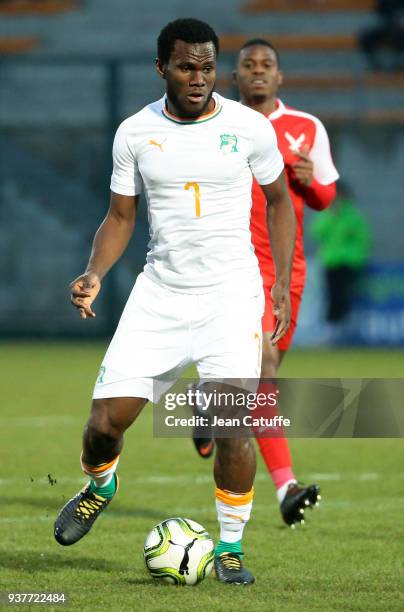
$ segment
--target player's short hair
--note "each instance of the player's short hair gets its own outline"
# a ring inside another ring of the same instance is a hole
[[[212,27],[206,23],[197,19],[191,18],[182,18],[168,23],[160,32],[157,43],[157,52],[158,58],[162,64],[167,64],[173,51],[176,39],[189,43],[200,43],[213,42],[217,56],[219,52],[219,39]]]
[[[241,48],[240,51],[244,50],[246,48],[253,46],[266,46],[268,47],[274,52],[276,59],[278,67],[280,67],[280,58],[279,53],[275,46],[267,40],[263,38],[255,38],[247,40]]]

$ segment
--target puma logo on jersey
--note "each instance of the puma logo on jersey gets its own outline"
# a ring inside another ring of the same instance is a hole
[[[159,143],[156,141],[152,139],[150,141],[149,139],[149,144],[153,146],[155,146],[159,148],[161,152],[165,152],[163,150],[163,144],[164,144],[166,139],[161,143]]]
[[[289,145],[289,149],[293,152],[297,152],[299,151],[301,146],[305,139],[305,135],[303,132],[298,138],[294,138],[289,132],[285,132],[285,137],[288,141],[290,146]]]

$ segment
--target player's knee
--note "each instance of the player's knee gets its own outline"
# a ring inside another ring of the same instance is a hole
[[[261,378],[276,378],[277,374],[278,365],[273,355],[264,351],[262,356],[261,373]]]
[[[90,416],[86,429],[92,438],[117,439],[122,435],[123,431],[117,422],[111,418],[111,414],[109,409],[108,400],[104,400],[100,399],[93,402],[92,410]]]
[[[269,332],[265,332],[263,336],[262,356],[261,373],[261,378],[276,378],[279,365],[280,361],[280,353],[278,348],[271,343]]]
[[[215,440],[217,448],[217,452],[220,458],[224,459],[230,462],[234,459],[234,460],[238,459],[241,455],[246,456],[249,451],[253,448],[251,443],[248,438],[217,438]]]

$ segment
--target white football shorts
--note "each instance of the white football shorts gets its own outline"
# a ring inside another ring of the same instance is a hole
[[[161,395],[173,385],[189,365],[195,364],[202,380],[255,379],[260,377],[262,347],[261,319],[264,309],[264,297],[262,288],[254,285],[254,289],[227,284],[212,292],[203,294],[188,294],[175,292],[149,279],[142,273],[138,277],[123,312],[116,331],[103,360],[93,394],[94,399],[118,397],[141,397],[157,403]]]

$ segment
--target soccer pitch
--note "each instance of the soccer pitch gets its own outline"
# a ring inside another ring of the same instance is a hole
[[[29,592],[66,592],[70,609],[127,611],[138,610],[157,611],[198,610],[205,611],[252,610],[274,611],[315,610],[404,610],[403,518],[404,504],[403,441],[398,439],[374,440],[291,440],[295,472],[305,484],[315,480],[322,488],[323,501],[320,508],[308,513],[306,524],[293,530],[282,525],[272,485],[260,460],[258,471],[253,515],[245,535],[245,565],[256,575],[256,584],[249,587],[223,586],[211,576],[195,588],[155,584],[145,571],[142,552],[144,538],[154,524],[170,516],[185,516],[202,523],[216,540],[218,533],[215,511],[211,460],[200,460],[188,439],[155,439],[152,435],[151,409],[148,405],[128,434],[119,469],[121,488],[108,510],[99,518],[91,533],[71,548],[62,548],[53,540],[53,522],[59,509],[84,483],[79,466],[82,427],[87,417],[90,393],[106,344],[39,343],[4,343],[0,344],[1,400],[0,456],[2,468],[0,476],[0,591]],[[294,377],[404,377],[404,353],[396,351],[293,351],[286,359],[280,375]]]

